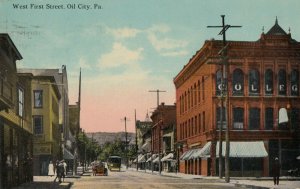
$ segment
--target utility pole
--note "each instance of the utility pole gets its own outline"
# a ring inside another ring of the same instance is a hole
[[[158,89],[156,90],[149,90],[149,92],[156,92],[157,94],[157,108],[159,105],[159,93],[161,92],[165,92],[167,91],[162,91]]]
[[[136,113],[136,108],[135,111],[135,126],[136,138],[136,142],[135,140],[136,144],[136,158],[137,162],[136,169],[138,172],[138,143],[137,139],[138,141],[137,134],[137,128]]]
[[[161,158],[160,154],[161,148],[161,123],[158,122],[159,126],[159,139],[158,144],[159,148],[158,152],[159,164],[159,173],[161,176]],[[165,92],[167,91],[163,91],[158,89],[156,90],[149,90],[149,92],[156,92],[157,94],[157,110],[160,111],[159,108],[159,93],[161,92]]]
[[[220,26],[206,26],[209,28],[222,28],[222,29],[219,34],[223,36],[223,47],[219,53],[221,56],[221,63],[217,63],[222,65],[222,70],[221,91],[221,114],[220,116],[221,120],[221,124],[219,130],[219,175],[221,179],[222,169],[222,141],[221,136],[223,124],[223,109],[224,97],[224,93],[226,93],[225,98],[225,115],[227,123],[226,126],[225,140],[226,140],[225,162],[225,180],[228,184],[230,182],[230,178],[229,173],[230,175],[229,164],[229,155],[230,151],[229,134],[229,97],[228,82],[229,68],[229,64],[227,54],[227,49],[228,47],[226,43],[226,33],[227,29],[232,28],[238,28],[242,26],[239,26],[225,25],[225,15],[221,15],[222,19],[222,25]]]
[[[126,169],[128,169],[128,146],[127,133],[127,129],[126,122],[129,121],[126,116],[125,116],[123,120],[124,120],[125,124],[125,141],[126,139],[125,144],[125,153],[126,165]]]

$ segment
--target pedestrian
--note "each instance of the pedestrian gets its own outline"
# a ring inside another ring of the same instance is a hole
[[[62,160],[63,167],[63,171],[64,171],[62,176],[63,178],[63,182],[64,180],[64,179],[67,173],[67,165],[65,161],[66,160]]]
[[[50,161],[48,167],[48,176],[52,176],[51,177],[54,175],[54,166],[52,162],[53,161]]]
[[[280,167],[280,163],[278,157],[275,157],[272,167],[272,171],[273,175],[274,185],[279,185],[280,169],[281,165]]]
[[[56,164],[56,176],[54,180],[55,183],[57,178],[59,179],[57,180],[61,183],[62,182],[61,179],[64,173],[64,169],[62,161],[61,162],[57,161]]]

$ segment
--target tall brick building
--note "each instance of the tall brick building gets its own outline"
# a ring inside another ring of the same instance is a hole
[[[222,48],[222,41],[212,39],[205,42],[201,49],[195,54],[177,75],[174,79],[176,90],[177,141],[180,146],[180,164],[179,171],[190,174],[213,175],[218,174],[218,158],[220,118],[220,113],[228,110],[229,118],[223,125],[222,139],[225,140],[225,127],[229,126],[230,150],[230,174],[246,176],[269,176],[271,172],[271,166],[274,158],[278,156],[282,165],[281,170],[282,174],[286,174],[289,169],[299,166],[299,161],[295,160],[300,154],[300,108],[299,85],[300,57],[300,43],[293,39],[290,33],[286,33],[279,25],[276,18],[275,24],[267,33],[263,32],[257,41],[228,41],[229,70],[228,79],[229,106],[221,111],[220,96],[222,71],[220,65],[209,63],[217,63],[217,60],[210,57],[219,57],[218,53]],[[223,157],[225,153],[225,144],[223,144]]]

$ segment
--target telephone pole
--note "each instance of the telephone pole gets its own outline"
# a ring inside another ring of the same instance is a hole
[[[167,91],[163,91],[158,89],[156,90],[149,90],[149,92],[156,92],[157,94],[157,108],[159,105],[159,93],[161,92],[165,92]]]
[[[222,175],[222,141],[221,136],[223,124],[223,111],[224,95],[225,97],[225,107],[226,127],[225,138],[226,142],[225,161],[225,180],[228,184],[230,182],[229,157],[230,150],[229,135],[229,97],[228,82],[229,68],[229,64],[227,54],[227,48],[228,48],[226,40],[226,33],[227,29],[232,28],[238,28],[242,26],[239,26],[225,25],[225,15],[221,15],[222,19],[222,25],[220,26],[206,26],[209,28],[222,28],[222,29],[219,34],[223,36],[223,47],[219,53],[221,56],[221,62],[217,63],[222,65],[222,70],[221,91],[221,105],[220,116],[221,122],[219,130],[219,175],[221,179]]]
[[[125,144],[125,153],[126,165],[126,169],[128,169],[128,146],[127,133],[127,129],[126,122],[129,121],[125,115],[124,119],[121,120],[124,120],[125,124],[125,141],[126,139]]]
[[[137,142],[138,138],[137,131],[137,127],[136,112],[136,108],[135,111],[135,130],[136,134],[135,132],[136,138],[135,142],[136,148],[136,157],[137,162],[136,165],[137,163],[136,168],[137,172],[138,170],[138,140]]]

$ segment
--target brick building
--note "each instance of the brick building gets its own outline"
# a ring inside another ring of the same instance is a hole
[[[175,139],[174,134],[175,136],[176,122],[176,105],[166,105],[162,102],[152,114],[151,118],[153,122],[152,131],[152,144],[151,148],[153,154],[157,155],[153,161],[154,167],[155,170],[159,170],[159,163],[161,163],[161,170],[169,171],[176,165],[171,163],[175,157],[174,153],[175,151],[174,147],[175,143]],[[165,162],[163,161],[168,160]]]
[[[229,106],[221,110],[220,98],[222,73],[220,65],[212,64],[220,61],[210,57],[219,57],[218,53],[222,48],[222,41],[216,40],[207,40],[202,47],[189,61],[177,75],[174,79],[176,90],[177,141],[180,145],[180,172],[191,174],[212,175],[218,174],[218,160],[220,117],[228,109],[228,120],[223,124],[222,140],[225,141],[225,127],[229,125],[230,151],[230,175],[255,176],[269,176],[271,172],[271,167],[274,157],[278,157],[282,165],[281,170],[282,174],[286,174],[289,169],[299,166],[299,162],[295,158],[300,155],[300,108],[299,85],[300,57],[300,43],[293,39],[290,33],[286,33],[279,25],[277,19],[274,26],[267,33],[263,32],[257,41],[228,41],[229,72],[228,76]],[[223,141],[223,156],[225,151],[225,145]]]

